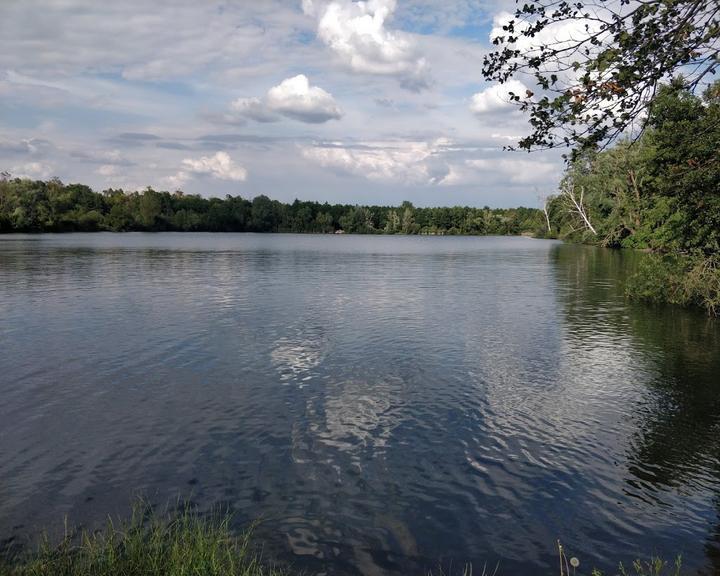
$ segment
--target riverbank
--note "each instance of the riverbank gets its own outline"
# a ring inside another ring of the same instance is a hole
[[[104,528],[97,531],[80,530],[70,531],[56,544],[45,538],[35,553],[17,552],[0,566],[0,576],[180,576],[188,575],[219,576],[280,576],[285,573],[276,569],[262,558],[251,543],[251,530],[238,534],[232,533],[229,527],[231,517],[227,514],[217,513],[205,517],[188,507],[182,507],[178,512],[160,514],[140,502],[134,506],[129,520],[123,521],[108,520]]]
[[[636,271],[628,277],[623,288],[628,300],[650,304],[667,304],[704,311],[711,318],[720,317],[720,255],[716,254],[707,255],[700,252],[690,253],[653,251],[646,248],[638,249],[617,247],[604,249],[635,251],[644,252]],[[578,242],[565,237],[562,241],[598,246],[594,241]]]
[[[53,544],[46,537],[35,553],[20,553],[11,558],[0,558],[0,576],[292,576],[289,570],[275,567],[270,559],[263,558],[259,551],[263,547],[252,539],[252,528],[238,535],[230,530],[230,514],[216,513],[205,516],[185,505],[173,513],[158,513],[140,501],[133,508],[129,520],[123,521],[108,520],[104,528],[96,531],[71,530],[58,542]],[[624,576],[681,576],[681,558],[671,563],[654,558],[648,561],[637,560],[627,567],[619,563],[619,572]],[[594,576],[602,576],[601,572],[583,568],[577,558],[568,556],[558,542],[558,575],[565,576],[587,574]],[[444,575],[473,576],[472,566],[465,566],[451,573],[439,572]],[[499,563],[494,569],[483,568],[479,574],[503,574]]]

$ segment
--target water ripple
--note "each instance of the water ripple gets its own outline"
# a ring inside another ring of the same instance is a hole
[[[418,574],[443,562],[501,565],[502,574],[542,573],[554,566],[553,544],[558,537],[587,564],[607,569],[639,553],[685,554],[691,568],[720,569],[718,492],[720,488],[720,342],[718,327],[682,310],[639,308],[624,301],[621,280],[633,269],[635,256],[519,238],[411,238],[217,234],[97,234],[0,238],[0,539],[29,535],[68,516],[91,525],[125,508],[138,491],[160,503],[183,493],[205,507],[224,502],[237,512],[238,525],[259,517],[267,554],[312,572],[339,574]]]

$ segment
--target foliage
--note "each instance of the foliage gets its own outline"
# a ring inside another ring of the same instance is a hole
[[[231,534],[228,515],[220,515],[204,518],[188,507],[184,507],[177,515],[165,518],[140,504],[135,507],[129,522],[116,523],[109,519],[104,529],[97,532],[82,531],[76,534],[67,534],[59,544],[53,545],[45,538],[37,553],[17,559],[0,571],[1,576],[197,576],[279,576],[281,572],[265,567],[251,549],[249,532],[237,537]]]
[[[649,255],[640,265],[638,272],[629,279],[626,288],[628,296],[636,300],[654,303],[666,302],[674,304],[704,308],[711,315],[720,317],[720,257],[716,255],[710,257],[677,255]]]
[[[538,93],[511,94],[511,99],[529,114],[532,132],[518,142],[519,148],[528,149],[573,146],[576,150],[589,149],[610,142],[641,116],[663,81],[674,74],[685,74],[683,85],[690,92],[695,91],[710,74],[714,74],[720,63],[720,4],[715,0],[665,0],[661,2],[645,0],[524,0],[492,41],[498,48],[485,57],[483,73],[487,79],[504,83],[512,78],[533,81]]]
[[[176,192],[159,192],[149,188],[142,192],[128,192],[110,189],[99,194],[80,184],[64,184],[56,179],[46,182],[8,178],[0,181],[0,232],[27,232],[110,231],[194,231],[330,233],[339,230],[350,233],[373,234],[483,234],[512,235],[535,232],[543,228],[543,216],[540,210],[532,208],[499,209],[463,207],[435,208],[419,208],[406,201],[399,207],[338,205],[296,200],[290,205],[259,195],[251,201],[240,197],[210,198]]]
[[[641,300],[703,307],[715,316],[720,310],[720,155],[720,82],[711,86],[701,98],[694,95],[678,81],[662,88],[650,107],[646,132],[637,142],[622,141],[606,151],[589,150],[577,156],[569,165],[563,180],[560,194],[550,199],[548,209],[551,224],[561,238],[581,242],[595,243],[607,247],[645,249],[659,254],[648,258],[628,284],[627,291],[631,297]],[[585,223],[568,201],[568,190],[583,190],[582,205],[592,227]]]

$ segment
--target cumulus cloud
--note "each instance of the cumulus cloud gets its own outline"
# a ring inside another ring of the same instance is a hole
[[[310,86],[308,78],[302,74],[285,80],[268,91],[266,100],[269,108],[285,116],[305,122],[320,123],[333,119],[340,119],[341,113],[331,94],[316,86]]]
[[[431,141],[366,142],[359,144],[345,144],[341,142],[321,143],[301,149],[303,157],[323,167],[332,169],[342,173],[358,175],[373,181],[395,182],[405,184],[439,184],[449,174],[449,167],[440,155],[452,143],[443,138]]]
[[[231,103],[232,112],[246,118],[252,119],[259,122],[272,122],[278,120],[282,116],[303,122],[317,124],[341,118],[342,112],[330,93],[317,86],[311,86],[308,79],[305,75],[301,74],[284,80],[278,85],[271,88],[263,99],[255,97],[249,98],[239,98]]]
[[[471,100],[470,109],[474,114],[481,115],[491,113],[495,113],[511,106],[511,100],[510,92],[524,98],[528,89],[526,85],[517,80],[511,80],[503,84],[494,84],[484,90],[473,95]]]
[[[182,162],[183,166],[189,171],[196,174],[206,174],[218,179],[238,181],[244,181],[247,176],[247,170],[241,166],[237,165],[227,153],[221,151],[212,156],[204,156],[198,159],[184,159]]]
[[[363,2],[353,2],[349,0],[336,0],[329,2],[318,0],[303,0],[303,9],[306,14],[316,17],[318,21],[317,35],[319,39],[334,51],[343,63],[356,72],[379,75],[398,76],[403,87],[416,91],[428,87],[428,73],[426,59],[419,54],[416,42],[410,34],[397,30],[388,29],[386,25],[396,9],[396,0],[370,0]]]
[[[247,177],[247,170],[243,167],[239,165],[224,151],[218,151],[212,156],[204,156],[197,159],[184,159],[182,162],[182,169],[175,174],[164,179],[164,182],[172,187],[180,187],[185,183],[194,175],[206,175],[220,180],[237,181],[245,181]]]

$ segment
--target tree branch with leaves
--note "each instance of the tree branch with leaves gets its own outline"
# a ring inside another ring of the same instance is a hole
[[[514,14],[494,30],[493,44],[498,47],[484,58],[483,74],[487,80],[503,83],[515,79],[535,84],[535,91],[529,89],[523,94],[509,93],[510,99],[529,115],[531,130],[514,148],[529,150],[569,147],[576,151],[595,147],[604,148],[641,119],[660,85],[674,76],[682,75],[685,87],[692,92],[706,84],[709,75],[715,74],[720,64],[720,3],[716,0],[578,0],[538,0],[520,3]]]

